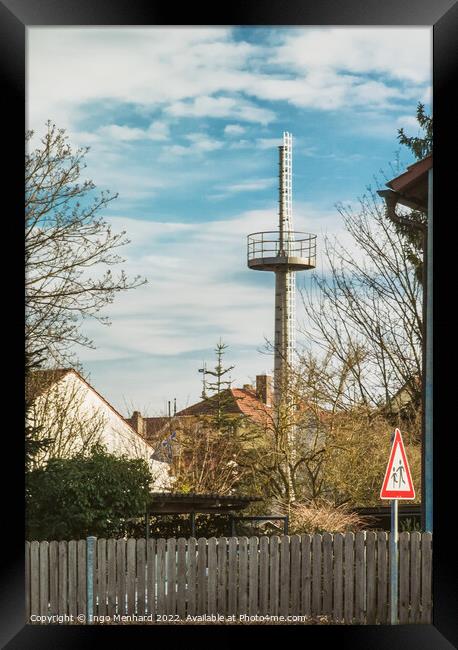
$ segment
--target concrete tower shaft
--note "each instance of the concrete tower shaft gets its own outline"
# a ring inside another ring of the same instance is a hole
[[[274,392],[277,402],[280,398],[282,386],[287,387],[288,369],[292,367],[295,343],[296,271],[286,266],[275,271],[275,326],[274,349]],[[283,145],[279,147],[279,240],[280,253],[288,257],[293,250],[294,236],[292,205],[292,135],[286,131],[283,135]]]
[[[286,131],[283,135],[283,143],[279,148],[279,222],[278,231],[259,232],[248,235],[248,266],[256,270],[271,271],[275,273],[275,324],[274,347],[274,390],[275,400],[278,404],[282,398],[283,391],[289,384],[289,370],[292,365],[295,346],[295,320],[296,288],[295,275],[297,271],[315,268],[316,252],[316,236],[294,231],[292,208],[292,135]]]
[[[295,346],[295,301],[296,297],[295,286],[295,271],[279,270],[275,274],[275,326],[274,349],[274,391],[275,399],[278,403],[281,397],[282,387],[286,388],[289,374],[288,371],[292,365]]]

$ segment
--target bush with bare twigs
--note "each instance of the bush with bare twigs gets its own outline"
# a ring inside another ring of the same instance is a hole
[[[283,509],[284,514],[289,514],[289,529],[291,534],[329,532],[334,533],[360,530],[366,528],[369,522],[368,518],[363,518],[356,513],[351,511],[347,505],[335,506],[331,503],[324,500],[318,503],[295,503],[291,504],[289,510],[285,506]]]

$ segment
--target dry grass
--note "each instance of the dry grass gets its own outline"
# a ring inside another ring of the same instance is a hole
[[[318,504],[308,503],[298,503],[292,504],[289,514],[289,527],[290,533],[317,533],[328,532],[332,533],[363,530],[370,522],[369,518],[364,518],[353,512],[345,505],[337,507],[327,502],[323,501]],[[286,515],[286,509],[284,511]]]

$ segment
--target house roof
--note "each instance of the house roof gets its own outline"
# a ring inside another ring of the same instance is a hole
[[[246,388],[230,388],[222,391],[222,398],[224,401],[224,409],[226,413],[248,417],[259,424],[264,424],[272,412],[272,408],[260,400],[254,391]],[[176,414],[179,418],[181,416],[198,415],[210,415],[214,413],[216,396],[212,396],[180,411]]]
[[[193,417],[215,414],[215,406],[216,396],[212,396],[188,407],[178,412],[172,417],[163,416],[155,417],[142,417],[143,435],[156,450],[155,454],[162,454],[161,441],[179,426],[191,421]],[[236,416],[249,418],[256,423],[265,426],[271,421],[272,408],[263,403],[257,396],[254,389],[242,388],[231,388],[223,391],[224,410],[226,414],[232,414]],[[134,416],[125,419],[131,427],[135,427]]]
[[[198,416],[215,414],[215,395],[188,407],[176,413],[173,418],[165,416],[153,417],[142,417],[144,435],[153,446],[158,444],[159,440],[168,434],[171,427],[175,428],[177,424],[184,423]],[[254,390],[235,388],[231,388],[223,391],[224,411],[235,416],[246,417],[259,424],[265,425],[271,419],[272,408],[263,403],[257,396]],[[134,425],[133,417],[126,419],[130,426]]]
[[[162,438],[168,434],[172,421],[175,422],[176,418],[171,418],[166,416],[146,417],[141,416],[143,429],[141,434],[141,437],[147,440],[151,446],[155,447],[162,439]],[[129,418],[124,418],[127,423],[136,431],[134,418],[133,416]]]
[[[412,403],[412,387],[419,389],[421,388],[422,379],[420,375],[414,375],[401,386],[391,398],[391,405],[394,410],[400,410],[404,407],[410,406]]]
[[[260,501],[262,497],[239,495],[221,495],[214,493],[209,494],[185,493],[174,493],[159,492],[151,494],[148,506],[148,510],[149,514],[184,514],[194,512],[212,514],[224,513],[233,510],[241,510],[248,506],[251,502]]]
[[[423,210],[427,210],[428,194],[428,172],[433,166],[433,156],[432,154],[409,166],[405,172],[385,184],[400,196],[399,202],[404,203],[408,206]]]
[[[144,435],[148,438],[151,444],[156,447],[156,454],[161,452],[161,444],[170,434],[199,416],[211,415],[215,413],[215,395],[194,404],[178,412],[172,417],[161,416],[157,417],[142,417]],[[223,391],[224,413],[249,419],[262,427],[270,427],[273,423],[273,408],[267,405],[258,398],[254,388],[231,388]],[[322,409],[311,409],[305,404],[300,404],[299,408],[302,413],[317,416],[320,421],[331,415]],[[132,417],[127,419],[130,425],[135,424]]]
[[[171,418],[163,416],[158,417],[143,418],[144,425],[146,428],[145,433],[146,437],[150,437],[154,438],[157,434],[165,430],[170,424]]]
[[[39,377],[39,390],[35,391],[34,396],[36,398],[51,388],[52,385],[59,381],[68,374],[72,373],[83,383],[102,401],[108,406],[110,410],[122,420],[132,431],[136,435],[152,449],[154,449],[154,447],[134,429],[130,422],[123,417],[93,386],[88,383],[80,373],[73,368],[64,368],[62,369],[43,369],[37,370],[31,373],[31,378],[35,377]]]

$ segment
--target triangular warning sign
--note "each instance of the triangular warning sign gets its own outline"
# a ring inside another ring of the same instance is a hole
[[[380,499],[415,499],[415,493],[412,479],[400,431],[396,429],[393,443],[387,468],[380,495]]]

